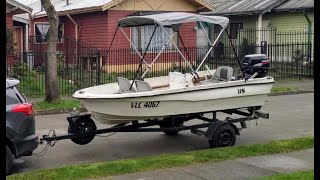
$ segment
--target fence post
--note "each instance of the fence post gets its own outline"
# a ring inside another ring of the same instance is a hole
[[[96,59],[97,57],[96,61],[97,65],[96,66],[96,85],[100,85],[100,70],[101,72],[100,65],[100,50],[99,48],[96,52]]]

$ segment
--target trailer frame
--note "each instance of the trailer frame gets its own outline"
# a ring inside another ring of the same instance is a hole
[[[39,142],[41,145],[45,142],[50,143],[52,141],[56,142],[60,140],[71,139],[74,143],[82,145],[90,143],[96,135],[100,134],[122,132],[163,132],[169,135],[175,135],[181,131],[190,130],[193,134],[205,136],[209,141],[211,147],[210,141],[212,141],[216,135],[215,134],[220,127],[228,125],[229,131],[233,131],[229,135],[231,136],[240,135],[240,130],[247,127],[245,121],[256,120],[260,118],[269,119],[269,114],[261,111],[260,112],[261,106],[254,106],[256,107],[251,107],[232,109],[210,112],[204,112],[170,116],[168,117],[155,119],[145,120],[145,122],[134,121],[127,123],[119,124],[107,128],[97,129],[94,121],[89,112],[82,114],[71,112],[71,116],[66,119],[69,121],[68,134],[60,135],[52,134],[54,135],[43,135]],[[239,118],[232,118],[228,117],[224,120],[219,120],[216,116],[217,112],[233,115],[235,114],[243,116]],[[183,123],[194,119],[198,119],[203,121],[203,123],[185,126]],[[208,114],[212,112],[212,118],[205,117],[204,115]],[[241,123],[241,128],[237,128],[234,124],[237,123]],[[80,125],[81,123],[86,123],[81,130]],[[207,131],[199,130],[202,128],[208,128]],[[149,127],[158,125],[161,127]]]

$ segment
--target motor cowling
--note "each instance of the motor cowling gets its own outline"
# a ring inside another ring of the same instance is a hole
[[[270,64],[268,56],[265,54],[249,54],[251,55],[246,55],[242,60],[241,64],[243,72],[246,74],[252,75],[257,72],[259,74],[255,77],[257,78],[261,78],[267,76],[269,70]]]

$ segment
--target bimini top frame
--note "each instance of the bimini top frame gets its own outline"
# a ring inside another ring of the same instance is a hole
[[[110,49],[118,29],[120,29],[130,43],[133,48],[137,53],[141,59],[141,62],[136,74],[138,74],[140,68],[142,68],[142,63],[145,63],[148,67],[142,75],[141,78],[143,78],[162,53],[170,41],[175,48],[181,56],[186,62],[191,70],[192,76],[187,85],[188,86],[201,67],[205,60],[208,56],[212,50],[217,41],[229,23],[229,19],[225,17],[215,16],[206,16],[197,14],[180,12],[173,12],[169,13],[164,13],[151,15],[141,16],[131,16],[118,20],[118,26],[110,45],[109,48]],[[179,34],[179,30],[182,24],[191,22],[198,22],[203,30],[204,28],[202,22],[213,24],[217,24],[223,27],[222,29],[217,37],[213,43],[210,40],[208,34],[204,31],[207,39],[211,47],[205,56],[196,70],[194,70],[190,63],[183,54],[178,47],[176,43],[172,39],[176,32],[182,42],[182,40]],[[147,26],[150,25],[155,25],[155,27],[146,49],[142,56],[122,28],[127,27]],[[161,50],[150,64],[147,63],[144,58],[149,47],[156,30],[158,27],[162,29],[169,38],[162,46]],[[165,27],[172,28],[175,33],[170,36]],[[131,88],[135,80],[138,77],[136,77],[132,83]]]

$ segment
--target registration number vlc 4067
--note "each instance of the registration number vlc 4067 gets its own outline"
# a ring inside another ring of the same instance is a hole
[[[150,101],[146,102],[131,102],[131,108],[157,108],[160,103],[160,101]]]

